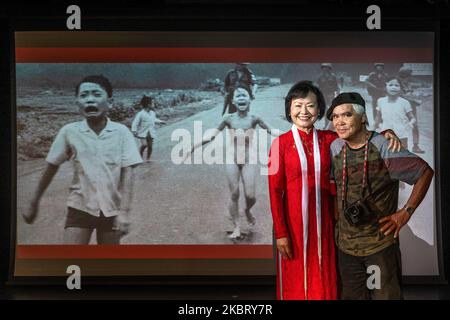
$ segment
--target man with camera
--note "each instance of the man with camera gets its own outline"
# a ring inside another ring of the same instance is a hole
[[[394,153],[388,150],[388,141],[380,134],[367,130],[367,119],[364,99],[357,92],[346,92],[339,95],[334,99],[327,112],[327,118],[332,121],[339,136],[331,145],[333,173],[337,188],[336,207],[338,217],[335,236],[338,254],[338,262],[342,285],[341,299],[402,299],[401,282],[401,261],[398,236],[400,230],[408,221],[425,196],[433,177],[434,172],[427,163],[416,155],[406,150]],[[398,209],[399,180],[414,186],[410,196],[403,208]],[[369,275],[367,270],[379,270],[379,287],[369,289],[367,282]]]

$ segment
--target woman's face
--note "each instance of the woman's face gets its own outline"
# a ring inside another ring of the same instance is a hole
[[[395,96],[399,95],[401,91],[401,87],[399,82],[397,79],[393,79],[386,83],[386,90],[388,94],[388,95]]]
[[[311,129],[318,118],[319,111],[318,108],[317,98],[315,94],[310,91],[307,96],[303,98],[295,98],[291,100],[290,112],[291,118],[294,124],[300,129]]]
[[[234,92],[232,104],[233,103],[239,111],[245,111],[249,106],[251,100],[248,91],[242,88],[237,88]]]

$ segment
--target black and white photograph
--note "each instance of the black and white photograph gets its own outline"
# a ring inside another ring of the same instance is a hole
[[[135,144],[132,149],[141,156],[134,168],[131,199],[129,206],[129,230],[119,241],[126,244],[272,244],[272,229],[266,172],[268,147],[275,136],[290,129],[284,114],[284,98],[290,86],[298,80],[311,80],[323,91],[327,104],[340,92],[357,91],[365,98],[369,128],[379,131],[392,128],[409,151],[419,154],[433,169],[434,161],[432,64],[422,63],[292,63],[252,63],[239,61],[235,63],[133,63],[121,64],[95,63],[89,64],[23,63],[16,66],[17,89],[17,200],[19,213],[28,210],[46,165],[50,149],[61,129],[67,124],[83,121],[85,113],[77,102],[76,87],[85,76],[102,75],[112,84],[111,102],[107,111],[108,121],[116,122],[127,128]],[[71,199],[78,165],[68,157],[60,166],[39,204],[39,214],[33,224],[26,224],[22,215],[18,215],[18,244],[64,244]],[[402,232],[402,250],[423,249],[422,254],[434,255],[435,229],[432,186],[423,203]],[[233,101],[233,90],[244,86],[245,118],[258,118],[262,123],[242,127],[240,123],[223,121],[240,112],[239,101]],[[411,187],[405,184],[400,186],[399,207],[405,201]],[[81,237],[88,243],[97,244],[99,229]],[[316,128],[333,130],[332,124],[324,118],[316,123]],[[239,154],[253,153],[254,159],[247,157],[226,159],[229,151]],[[238,133],[250,137],[238,147]]]

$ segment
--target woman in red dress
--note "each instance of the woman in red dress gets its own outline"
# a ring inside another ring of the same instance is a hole
[[[275,237],[278,251],[277,259],[277,298],[283,300],[297,299],[329,300],[338,298],[334,237],[334,200],[335,190],[334,183],[330,179],[330,145],[338,136],[332,131],[314,129],[314,123],[324,115],[326,106],[322,92],[309,81],[301,81],[294,85],[289,91],[285,99],[286,120],[293,123],[292,129],[275,139],[271,147],[269,157],[269,190]],[[389,131],[386,135],[391,141],[391,147],[399,148],[399,141]]]

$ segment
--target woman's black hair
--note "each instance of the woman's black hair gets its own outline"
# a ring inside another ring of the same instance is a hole
[[[324,116],[325,112],[326,106],[325,100],[323,95],[319,88],[317,87],[310,81],[303,80],[298,82],[292,86],[288,92],[287,96],[285,98],[285,113],[287,121],[292,122],[290,115],[290,109],[292,100],[298,98],[305,98],[311,91],[316,97],[317,101],[317,105],[319,113],[317,118],[320,119]]]

